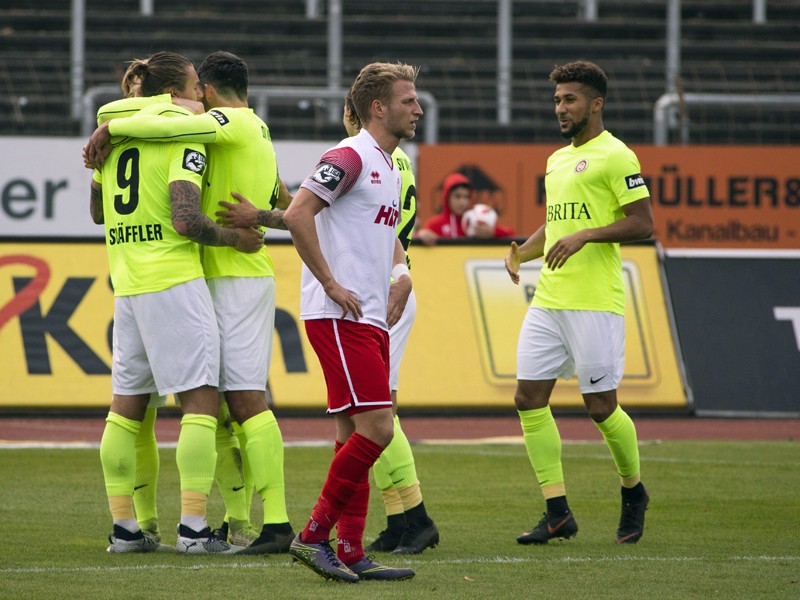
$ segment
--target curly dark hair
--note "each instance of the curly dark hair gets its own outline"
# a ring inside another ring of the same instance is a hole
[[[596,91],[598,97],[606,98],[608,77],[600,67],[593,62],[580,60],[560,65],[555,65],[549,76],[549,80],[555,84],[577,82],[589,87]]]

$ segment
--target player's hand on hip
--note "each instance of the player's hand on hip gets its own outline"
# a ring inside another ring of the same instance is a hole
[[[229,202],[223,200],[218,203],[225,210],[216,211],[215,215],[219,224],[229,227],[240,228],[258,227],[258,217],[259,209],[252,204],[247,198],[236,192],[232,192],[231,196],[239,202],[235,203]]]
[[[508,254],[505,259],[505,267],[513,283],[518,285],[520,280],[519,272],[520,262],[521,262],[520,257],[519,248],[516,242],[512,240],[511,247]]]
[[[259,230],[254,228],[237,228],[238,237],[236,247],[238,251],[246,253],[255,253],[262,249],[264,245],[263,233]]]
[[[334,280],[329,285],[325,286],[325,291],[328,296],[342,308],[342,313],[341,318],[345,318],[348,313],[352,313],[355,320],[358,321],[363,315],[363,313],[360,302],[356,296],[350,291],[343,287]]]

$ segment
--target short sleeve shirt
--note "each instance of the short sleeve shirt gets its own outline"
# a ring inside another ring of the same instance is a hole
[[[386,313],[397,226],[400,219],[400,174],[390,155],[384,152],[365,129],[356,136],[346,139],[323,155],[315,170],[301,185],[319,197],[328,205],[316,217],[316,227],[321,249],[334,278],[344,287],[354,293],[361,303],[363,315],[360,321],[387,330]],[[341,318],[341,308],[328,297],[320,284],[304,264],[301,282],[301,319]],[[349,313],[346,319],[355,320]]]
[[[411,263],[408,251],[416,220],[417,204],[415,178],[411,162],[406,153],[399,146],[391,156],[399,170],[401,177],[401,187],[400,198],[402,207],[400,221],[397,227],[397,235],[401,242],[406,253],[406,261],[410,269]]]
[[[201,188],[206,163],[203,144],[161,143],[129,140],[114,147],[99,174],[103,189],[103,201],[106,239],[111,277],[115,295],[124,296],[160,291],[190,280],[203,277],[197,244],[177,233],[172,226],[170,183],[177,181],[188,181]],[[184,110],[170,105],[163,105],[171,110]],[[155,105],[146,110],[158,111],[159,106]]]
[[[641,173],[640,164],[634,152],[609,132],[605,130],[597,137],[578,147],[570,145],[560,149],[550,156],[547,162],[545,178],[546,197],[545,256],[555,242],[565,236],[583,229],[602,227],[624,218],[623,206],[650,196]],[[554,309],[606,311],[624,315],[625,303],[625,290],[622,273],[619,243],[588,243],[557,270],[551,269],[544,263],[531,305]]]
[[[203,211],[213,220],[217,219],[215,213],[221,209],[218,203],[222,200],[233,202],[231,192],[239,192],[258,208],[265,210],[272,208],[279,186],[277,160],[267,125],[250,108],[217,107],[201,115],[193,115],[187,118],[170,120],[164,119],[116,120],[112,122],[110,131],[115,135],[125,135],[152,140],[189,140],[207,143],[208,165],[203,192]],[[274,276],[274,264],[266,248],[252,254],[242,253],[231,247],[204,247],[201,250],[206,278]]]

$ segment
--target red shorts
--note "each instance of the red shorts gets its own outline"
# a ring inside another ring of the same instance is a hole
[[[331,319],[305,320],[305,327],[308,338],[319,359],[326,381],[328,393],[328,414],[346,411],[350,414],[392,406],[389,384],[389,336],[387,332],[375,326],[347,320]]]

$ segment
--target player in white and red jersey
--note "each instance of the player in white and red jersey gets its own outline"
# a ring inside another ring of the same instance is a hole
[[[402,360],[416,314],[416,297],[412,290],[401,319],[390,329],[390,385],[394,416],[394,433],[392,441],[373,466],[372,472],[375,483],[382,493],[387,515],[387,526],[365,550],[369,552],[391,552],[395,554],[417,554],[440,543],[438,528],[428,514],[423,500],[411,446],[402,428],[397,413],[400,364]],[[400,196],[402,203],[400,219],[397,225],[397,235],[406,252],[406,264],[411,269],[411,262],[408,252],[417,212],[416,184],[411,161],[399,145],[391,157],[401,174],[401,189]],[[351,97],[347,95],[343,109],[343,124],[349,136],[356,136],[361,130],[362,126]]]
[[[403,64],[374,63],[363,67],[350,91],[364,128],[359,135],[346,139],[323,155],[313,174],[306,179],[284,215],[296,248],[304,263],[301,293],[301,315],[310,341],[322,364],[328,391],[328,412],[335,415],[337,432],[334,457],[327,478],[307,525],[291,544],[290,555],[327,579],[355,582],[361,579],[399,580],[414,577],[414,570],[383,567],[365,556],[362,542],[369,497],[369,470],[392,439],[394,426],[389,381],[389,329],[401,316],[412,287],[402,245],[395,234],[400,214],[400,173],[390,157],[402,139],[410,139],[422,114],[415,88],[417,69]],[[337,526],[337,553],[327,543],[332,527]]]

